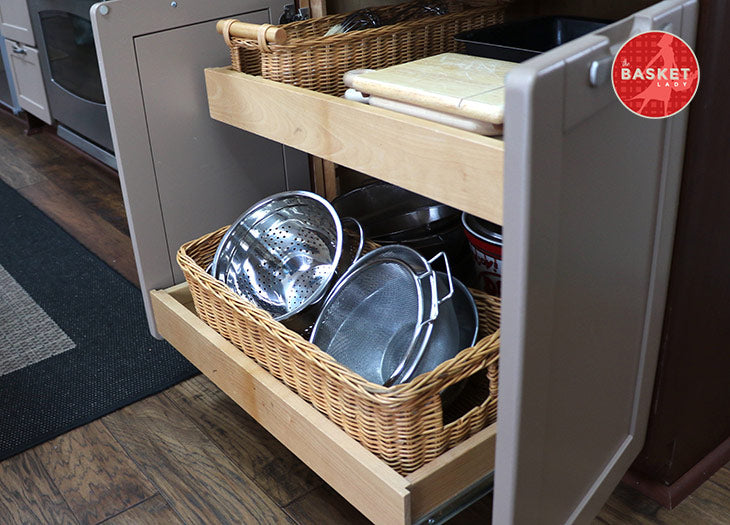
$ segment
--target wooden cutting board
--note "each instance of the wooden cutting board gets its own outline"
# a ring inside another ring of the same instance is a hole
[[[352,86],[363,93],[488,122],[494,124],[502,124],[504,111],[504,77],[517,63],[453,53],[442,54],[357,75],[352,78]]]
[[[496,124],[451,113],[436,110],[403,102],[377,97],[373,95],[369,97],[368,102],[371,106],[378,107],[428,120],[482,135],[493,136],[498,135],[502,135],[502,125]]]

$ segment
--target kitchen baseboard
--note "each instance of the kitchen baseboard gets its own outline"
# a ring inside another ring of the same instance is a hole
[[[647,478],[643,474],[630,470],[624,475],[622,482],[631,487],[670,510],[675,507],[726,464],[730,461],[730,438],[728,438],[702,459],[676,481],[670,485],[666,485],[656,480]]]

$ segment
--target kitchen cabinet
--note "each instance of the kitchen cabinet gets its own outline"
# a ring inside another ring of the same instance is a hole
[[[6,39],[4,43],[8,59],[6,65],[11,71],[16,99],[20,107],[49,124],[52,122],[51,115],[43,80],[38,50],[36,45],[26,0],[9,0],[0,5],[0,33]]]
[[[593,517],[642,447],[660,338],[681,173],[687,111],[665,120],[642,119],[627,111],[616,99],[606,72],[619,45],[632,34],[653,29],[669,30],[693,44],[697,13],[695,0],[667,0],[596,32],[566,44],[517,66],[507,78],[504,140],[478,136],[433,123],[219,68],[205,70],[210,114],[216,120],[399,185],[503,225],[504,239],[500,380],[498,421],[407,477],[400,476],[328,422],[195,316],[186,285],[152,292],[152,302],[160,333],[264,426],[369,518],[378,523],[409,523],[437,517],[443,504],[465,497],[494,473],[494,524],[586,522]]]
[[[5,43],[10,68],[12,72],[18,103],[23,109],[39,118],[48,124],[52,122],[50,110],[45,90],[41,69],[38,50],[34,47],[6,38]]]
[[[722,0],[706,0],[701,3],[698,24],[698,40],[695,51],[701,67],[702,81],[691,109],[671,271],[659,361],[645,444],[626,479],[633,486],[669,508],[674,507],[730,460],[730,382],[728,378],[730,355],[727,351],[727,342],[730,337],[729,309],[730,283],[726,267],[730,246],[720,233],[730,228],[730,216],[725,209],[730,196],[730,181],[726,176],[730,162],[726,133],[722,131],[727,121],[722,116],[730,114],[730,101],[724,95],[730,88],[730,72],[724,52],[730,42],[730,26],[716,22],[730,18],[730,6]]]
[[[14,82],[11,69],[9,66],[10,62],[4,38],[0,34],[0,53],[2,57],[0,61],[0,103],[7,107],[16,114],[21,111],[18,105]]]
[[[0,32],[4,37],[26,45],[32,46],[36,45],[31,25],[29,12],[26,0],[5,0],[0,7]]]

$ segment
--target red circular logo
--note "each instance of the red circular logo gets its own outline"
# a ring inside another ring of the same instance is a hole
[[[615,92],[623,104],[634,113],[649,118],[662,118],[670,116],[680,111],[689,104],[696,92],[699,81],[699,66],[694,52],[683,40],[669,33],[660,31],[652,31],[639,34],[626,42],[621,48],[614,59],[612,71],[612,79]]]

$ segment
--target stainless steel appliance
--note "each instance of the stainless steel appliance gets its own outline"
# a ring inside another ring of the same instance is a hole
[[[28,4],[34,33],[37,41],[42,71],[52,117],[58,124],[58,135],[105,163],[116,168],[116,163],[89,13],[90,8],[97,0],[29,0]]]

